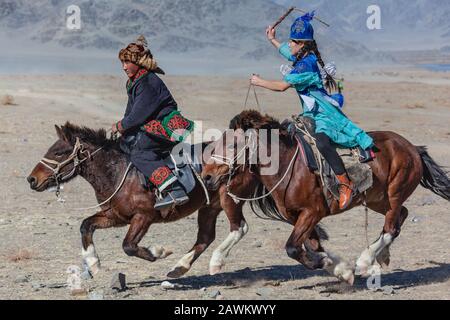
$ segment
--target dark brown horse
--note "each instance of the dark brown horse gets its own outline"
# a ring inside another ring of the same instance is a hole
[[[255,196],[260,198],[252,204],[254,209],[260,209],[268,217],[284,221],[295,227],[286,244],[287,255],[311,269],[324,268],[342,280],[353,283],[353,269],[334,256],[328,256],[322,247],[315,233],[315,226],[325,217],[342,213],[335,199],[329,206],[319,177],[308,168],[301,154],[297,152],[297,144],[275,118],[264,116],[255,111],[244,111],[230,122],[230,129],[235,130],[233,144],[228,141],[216,144],[213,157],[216,161],[205,166],[202,172],[202,176],[210,190],[216,190],[227,185],[229,193],[245,198],[238,189],[234,189],[235,180],[256,181]],[[356,264],[356,274],[367,275],[376,260],[383,266],[389,264],[389,247],[400,233],[402,226],[408,215],[408,209],[402,205],[412,194],[419,184],[450,201],[450,180],[444,171],[436,164],[423,147],[416,147],[398,134],[391,132],[371,132],[372,136],[379,151],[375,160],[370,163],[373,173],[373,185],[366,193],[366,203],[369,208],[385,216],[385,223],[380,237],[362,253]],[[272,175],[260,174],[263,169],[271,164],[264,164],[238,165],[235,161],[246,148],[246,160],[249,164],[248,154],[259,154],[251,145],[271,151],[270,138],[266,142],[261,139],[261,129],[279,129],[279,154],[271,154],[272,158],[279,162],[279,171]],[[354,198],[351,208],[362,205],[364,201],[363,194]],[[256,132],[255,136],[245,134],[248,130]],[[249,143],[253,138],[255,143]]]
[[[196,244],[177,264],[169,273],[168,277],[179,277],[188,271],[194,262],[208,247],[215,240],[215,227],[218,214],[224,209],[230,222],[230,234],[223,244],[214,251],[210,266],[211,273],[219,272],[224,263],[224,259],[235,244],[240,240],[248,229],[242,213],[243,203],[237,204],[224,192],[210,192],[210,205],[206,205],[206,197],[201,187],[197,186],[190,195],[190,202],[163,218],[160,212],[153,209],[156,195],[143,187],[135,170],[130,170],[116,195],[104,204],[99,212],[83,221],[80,229],[82,238],[82,255],[84,264],[92,275],[99,270],[100,264],[93,242],[93,235],[96,229],[129,226],[129,230],[123,242],[123,249],[127,255],[153,261],[167,257],[171,252],[159,246],[148,248],[137,246],[152,224],[172,222],[181,219],[198,211],[198,232]],[[40,163],[36,165],[28,179],[31,189],[41,192],[62,183],[66,183],[78,175],[84,178],[94,189],[98,202],[102,203],[115,193],[124,177],[128,164],[125,156],[120,150],[118,142],[107,138],[105,130],[95,130],[66,123],[62,128],[55,125],[58,139],[49,149]]]

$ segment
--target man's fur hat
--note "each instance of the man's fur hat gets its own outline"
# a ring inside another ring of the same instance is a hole
[[[147,39],[142,35],[134,42],[129,44],[127,47],[120,50],[119,55],[119,59],[122,61],[129,61],[148,70],[156,73],[165,74],[165,73],[162,69],[158,67],[157,63],[148,47]]]

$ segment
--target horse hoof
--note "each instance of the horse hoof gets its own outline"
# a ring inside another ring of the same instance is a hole
[[[354,280],[355,278],[353,274],[354,273],[349,273],[351,274],[345,275],[342,277],[342,280],[351,286],[355,285],[354,284]]]
[[[163,259],[173,254],[173,251],[165,249],[164,247],[160,246],[152,246],[154,247],[150,247],[149,249],[153,256],[157,259]]]
[[[222,268],[222,266],[211,266],[210,265],[209,270],[210,275],[215,275],[220,273]]]
[[[169,250],[164,250],[160,257],[158,258],[160,259],[164,259],[169,256],[173,254],[173,251]]]
[[[100,265],[99,261],[98,261],[93,264],[89,266],[88,267],[89,271],[92,277],[93,276],[94,276],[99,273],[100,269]]]
[[[185,274],[189,271],[189,269],[181,266],[177,266],[167,274],[167,277],[172,278],[179,278]]]
[[[355,273],[353,273],[357,276],[364,278],[369,276],[368,270],[368,266],[362,265],[358,266],[358,264],[355,269]]]

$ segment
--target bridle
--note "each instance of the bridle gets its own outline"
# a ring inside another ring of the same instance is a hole
[[[101,150],[103,149],[102,147],[98,149],[91,153],[81,143],[79,137],[77,137],[76,142],[73,148],[72,152],[67,159],[61,162],[54,160],[45,158],[45,157],[40,160],[40,163],[53,172],[51,178],[53,178],[56,184],[56,196],[59,197],[60,193],[60,184],[67,181],[75,175],[77,170],[82,163],[89,159]],[[62,172],[62,169],[72,163],[73,166],[72,170],[68,173]],[[80,158],[80,156],[84,156],[84,158]]]
[[[241,167],[245,170],[246,163],[245,158],[243,164],[236,165],[237,162],[244,156],[247,149],[249,150],[249,159],[251,159],[257,148],[257,144],[256,139],[253,139],[253,135],[250,135],[247,142],[242,149],[238,152],[234,158],[231,158],[215,154],[210,157],[215,161],[216,161],[228,166],[229,168],[228,174],[225,174],[218,177],[219,179],[223,176],[228,176],[228,180],[226,186],[227,193],[233,200],[236,204],[242,201],[255,201],[263,199],[270,196],[281,184],[287,176],[292,168],[299,153],[300,149],[297,145],[296,151],[289,164],[284,174],[281,178],[272,189],[265,194],[259,197],[249,198],[242,198],[232,193],[230,189],[232,179]],[[251,174],[251,163],[249,163],[250,172]]]
[[[246,151],[249,150],[249,154],[248,158],[251,159],[253,155],[256,151],[257,147],[256,139],[254,139],[252,134],[246,138],[246,143],[241,150],[237,152],[233,158],[220,155],[216,154],[212,154],[211,159],[224,165],[228,166],[228,173],[220,176],[219,178],[224,176],[228,176],[227,191],[229,191],[232,179],[235,175],[241,168],[244,169],[247,163],[245,157],[243,163],[236,165],[246,155]],[[251,165],[250,161],[248,165],[251,170]]]

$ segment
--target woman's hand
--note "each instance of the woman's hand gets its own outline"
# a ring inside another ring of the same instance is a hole
[[[266,29],[266,35],[269,41],[271,41],[275,39],[276,37],[276,30],[270,26]]]
[[[281,44],[276,38],[276,29],[271,26],[269,26],[266,30],[266,34],[267,38],[275,48],[279,49],[281,45]]]
[[[250,79],[250,83],[255,86],[261,87],[267,89],[278,92],[283,92],[290,88],[291,86],[290,84],[284,81],[273,81],[265,80],[259,77],[259,75],[253,74],[253,75]]]
[[[259,76],[260,75],[253,74],[251,78],[250,79],[250,83],[253,85],[257,86],[261,86],[261,85],[263,81]]]

